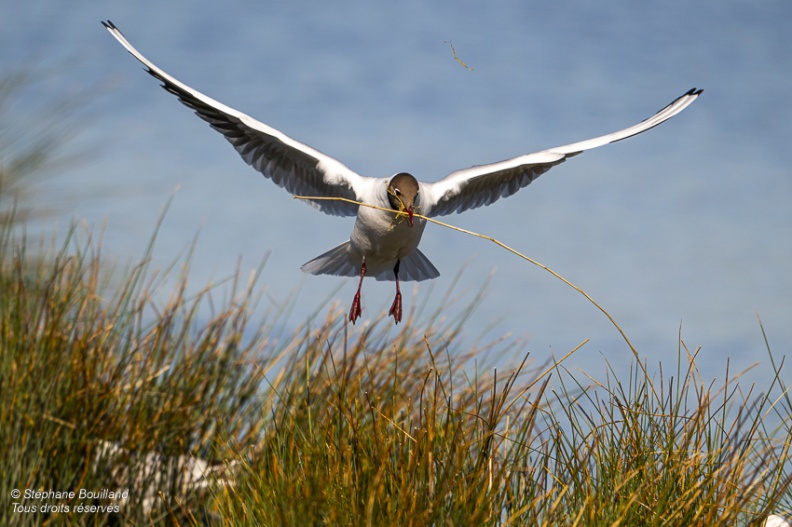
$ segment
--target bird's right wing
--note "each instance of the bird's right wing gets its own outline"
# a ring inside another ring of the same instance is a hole
[[[101,22],[123,47],[145,66],[148,72],[163,83],[163,88],[178,97],[181,102],[192,109],[225,137],[248,164],[278,185],[294,195],[338,197],[360,201],[365,190],[373,178],[360,176],[337,160],[301,143],[245,114],[227,106],[187,86],[160,69],[134,48],[111,21]],[[314,207],[328,214],[343,216],[355,216],[359,205],[335,200],[310,201]]]
[[[510,196],[526,186],[545,172],[569,158],[585,151],[628,138],[655,127],[681,112],[701,94],[702,90],[694,88],[679,97],[652,116],[637,124],[622,130],[594,138],[538,152],[491,164],[473,167],[456,171],[436,183],[424,184],[421,204],[425,215],[438,216],[491,204],[501,198]]]

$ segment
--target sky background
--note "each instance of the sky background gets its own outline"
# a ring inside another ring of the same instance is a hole
[[[703,346],[698,361],[706,377],[723,377],[727,357],[734,372],[760,360],[759,379],[770,370],[756,313],[760,314],[776,357],[788,355],[792,342],[792,4],[785,0],[758,2],[523,2],[225,2],[164,3],[147,0],[133,2],[5,2],[0,9],[0,66],[3,75],[26,68],[45,73],[3,112],[8,124],[53,101],[83,100],[87,109],[77,111],[80,133],[66,148],[83,155],[80,163],[52,175],[37,189],[36,202],[57,212],[34,227],[40,233],[65,232],[75,219],[98,231],[104,224],[103,254],[126,263],[142,256],[166,201],[173,199],[158,235],[154,267],[170,264],[198,236],[189,277],[194,289],[230,276],[240,263],[245,275],[269,256],[259,282],[265,307],[283,302],[297,291],[287,323],[297,327],[332,298],[348,309],[357,280],[302,275],[300,265],[348,238],[354,219],[326,216],[295,200],[244,164],[225,140],[159,87],[99,24],[109,17],[145,56],[186,84],[336,158],[360,174],[381,177],[405,170],[432,182],[457,169],[500,160],[604,134],[640,122],[693,86],[705,89],[703,96],[678,117],[637,137],[585,153],[551,170],[518,194],[489,207],[441,219],[493,237],[554,269],[585,290],[614,316],[649,364],[676,362],[678,329],[689,347]],[[606,359],[618,369],[629,365],[631,353],[609,321],[586,300],[552,276],[485,241],[429,225],[420,247],[442,273],[438,280],[404,287],[406,310],[417,305],[453,318],[468,308],[485,282],[486,290],[464,332],[469,341],[512,333],[539,360],[562,355],[585,339],[591,340],[569,363],[570,368],[602,373]],[[386,315],[393,296],[393,283],[365,282],[363,322]],[[455,303],[443,304],[444,294],[454,284]],[[449,42],[471,71],[455,61]]]

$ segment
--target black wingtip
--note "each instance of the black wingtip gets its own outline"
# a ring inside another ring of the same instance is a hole
[[[106,29],[111,30],[117,30],[117,28],[109,19],[106,21],[101,21],[101,22]]]
[[[695,88],[692,88],[687,92],[684,94],[687,96],[695,95],[696,96],[700,95],[705,90],[701,89],[698,89],[694,87]]]

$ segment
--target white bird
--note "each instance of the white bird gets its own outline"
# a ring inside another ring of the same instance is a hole
[[[788,522],[783,518],[777,515],[769,515],[766,519],[762,527],[792,527],[789,522]]]
[[[111,21],[102,24],[165,88],[226,138],[249,165],[294,195],[342,198],[393,210],[389,212],[338,200],[311,200],[311,204],[326,214],[357,217],[349,240],[301,266],[305,273],[361,277],[348,319],[354,323],[362,312],[360,298],[363,278],[368,275],[380,280],[396,280],[396,294],[389,313],[398,325],[402,317],[402,305],[399,281],[420,281],[439,277],[439,272],[418,247],[427,221],[414,217],[414,212],[430,218],[492,204],[500,198],[512,195],[554,166],[579,153],[636,135],[656,126],[681,112],[701,94],[703,90],[691,89],[651,117],[629,128],[599,137],[498,162],[459,170],[434,183],[419,182],[413,175],[402,172],[390,177],[380,178],[361,176],[338,161],[241,112],[227,106],[185,85],[155,65],[134,48]]]

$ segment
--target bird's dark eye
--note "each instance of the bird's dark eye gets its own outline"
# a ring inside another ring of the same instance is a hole
[[[401,195],[400,189],[396,188],[395,187],[394,192],[397,195]]]

